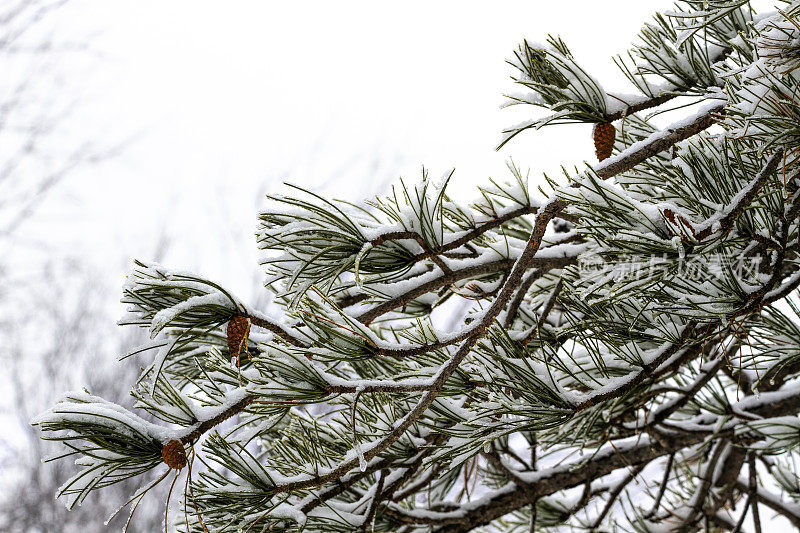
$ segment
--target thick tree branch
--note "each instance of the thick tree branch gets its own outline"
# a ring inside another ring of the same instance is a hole
[[[656,458],[674,453],[702,442],[707,438],[705,434],[684,434],[679,436],[660,435],[658,440],[651,440],[645,435],[640,437],[637,442],[618,443],[592,455],[590,459],[578,464],[571,463],[529,474],[518,474],[530,485],[524,489],[511,485],[477,502],[470,503],[465,510],[446,513],[428,513],[423,517],[410,512],[406,513],[406,519],[415,523],[439,526],[438,533],[462,533],[487,524],[496,519],[529,504],[532,499],[550,495],[563,490],[581,485],[587,480],[596,479],[623,467],[638,465]],[[762,416],[782,416],[797,413],[800,409],[800,386],[783,392],[765,393],[760,398],[750,397],[739,403],[750,407],[750,412]],[[734,425],[716,432],[716,439],[732,438],[743,425]],[[712,427],[715,422],[709,421]]]

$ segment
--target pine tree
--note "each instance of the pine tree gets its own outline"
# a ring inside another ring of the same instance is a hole
[[[458,205],[445,192],[450,178],[397,184],[387,195],[358,205],[326,199],[295,186],[259,216],[258,240],[279,314],[266,315],[206,278],[137,261],[123,290],[128,312],[122,323],[149,328],[153,341],[128,355],[145,366],[133,390],[139,408],[163,422],[157,425],[85,391],[71,393],[33,422],[77,459],[78,473],[59,490],[71,507],[105,486],[153,471],[131,501],[135,507],[153,483],[185,474],[176,525],[180,531],[553,531],[557,530],[628,531],[762,530],[762,521],[777,515],[800,528],[800,475],[796,467],[800,437],[800,305],[794,293],[800,282],[800,99],[800,2],[783,2],[783,9],[757,15],[747,0],[686,0],[644,26],[628,54],[614,60],[638,93],[629,95],[607,93],[556,36],[541,45],[523,42],[510,61],[524,94],[511,96],[510,103],[545,108],[550,114],[506,131],[503,144],[521,133],[561,122],[592,125],[602,161],[531,189],[527,173],[511,165],[509,182],[488,182],[473,205]],[[667,110],[682,117],[663,129],[653,119]],[[451,317],[447,325],[434,320],[433,312]]]

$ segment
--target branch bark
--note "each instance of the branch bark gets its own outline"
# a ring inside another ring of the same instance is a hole
[[[588,480],[596,479],[624,467],[635,466],[698,444],[708,439],[706,434],[685,434],[678,436],[661,435],[656,441],[644,436],[639,442],[627,445],[619,443],[593,455],[589,460],[577,464],[573,463],[537,472],[525,477],[528,487],[509,485],[477,502],[473,502],[463,509],[448,513],[428,513],[418,516],[410,512],[405,513],[405,519],[412,523],[434,525],[438,533],[462,533],[487,524],[530,503],[535,499],[583,484]],[[800,389],[791,389],[791,394],[764,395],[756,401],[752,397],[751,402],[757,404],[749,412],[762,416],[781,416],[797,413],[800,408]],[[716,439],[734,438],[737,429],[744,426],[730,426],[716,433]],[[744,491],[748,490],[745,482]]]

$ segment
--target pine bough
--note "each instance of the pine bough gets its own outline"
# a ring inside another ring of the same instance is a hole
[[[615,60],[638,92],[634,95],[610,94],[580,66],[563,41],[552,37],[544,46],[524,42],[512,60],[522,92],[508,102],[545,108],[552,114],[507,130],[503,143],[522,132],[564,122],[617,124],[613,156],[531,192],[526,174],[512,166],[510,183],[490,182],[471,206],[457,205],[445,193],[449,178],[400,184],[384,197],[356,205],[328,200],[296,187],[259,215],[258,237],[278,313],[263,314],[207,279],[137,261],[123,292],[128,312],[122,323],[149,328],[153,341],[128,355],[144,368],[132,391],[150,421],[86,392],[72,393],[33,421],[49,438],[61,441],[80,469],[59,491],[72,507],[92,491],[133,476],[187,475],[177,526],[180,531],[496,531],[573,530],[672,531],[761,529],[763,517],[776,515],[800,528],[800,478],[795,467],[800,440],[800,307],[793,295],[800,282],[800,165],[800,1],[772,13],[756,14],[747,1],[685,1],[645,26],[628,55]],[[684,117],[659,130],[652,118],[666,109]]]

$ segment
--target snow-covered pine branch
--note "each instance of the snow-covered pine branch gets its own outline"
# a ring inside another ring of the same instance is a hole
[[[259,218],[258,241],[277,310],[260,312],[209,279],[138,261],[123,291],[128,312],[121,322],[149,329],[153,340],[122,358],[144,369],[132,389],[139,408],[161,421],[160,426],[84,392],[72,394],[32,422],[77,457],[78,474],[61,491],[73,505],[91,491],[150,470],[194,469],[184,497],[181,528],[191,531],[512,531],[557,530],[694,531],[710,525],[734,531],[774,513],[800,524],[800,474],[796,470],[800,440],[800,306],[794,293],[800,284],[800,118],[797,95],[800,59],[800,2],[790,2],[779,12],[757,14],[746,0],[686,1],[645,25],[626,59],[616,59],[636,94],[610,94],[557,37],[540,46],[525,41],[511,60],[524,92],[511,100],[548,109],[551,115],[508,129],[504,142],[522,131],[565,122],[593,124],[600,162],[560,181],[547,178],[533,188],[526,173],[511,164],[508,182],[489,181],[469,206],[452,201],[446,191],[457,175],[401,182],[384,196],[352,205],[296,187],[274,197]],[[680,96],[684,116],[661,128],[644,112],[665,110]]]

